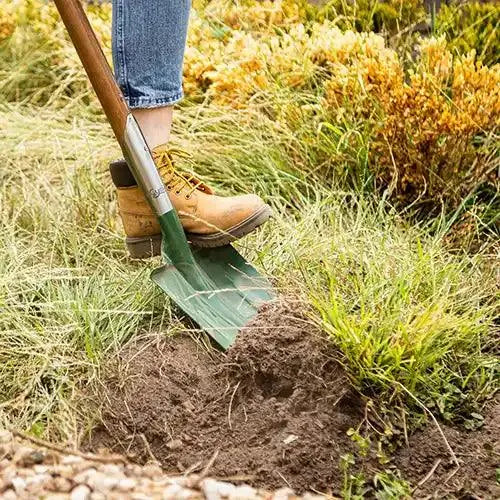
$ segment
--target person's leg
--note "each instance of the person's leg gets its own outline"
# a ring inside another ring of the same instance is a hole
[[[172,118],[172,105],[183,98],[182,85],[182,68],[191,0],[113,0],[113,61],[116,78],[133,113],[136,118],[151,149],[169,141]]]
[[[177,212],[189,240],[195,245],[208,247],[222,246],[249,233],[269,218],[271,209],[256,195],[245,195],[222,197],[214,195],[209,187],[199,181],[192,175],[178,172],[174,167],[172,155],[166,144],[169,139],[172,120],[172,105],[182,98],[182,66],[190,5],[189,0],[113,0],[113,56],[116,78],[139,124],[152,153],[170,199]],[[161,232],[157,219],[129,170],[124,159],[109,165],[114,184],[117,188],[119,210],[127,237],[126,242],[131,256],[141,258],[160,254]]]

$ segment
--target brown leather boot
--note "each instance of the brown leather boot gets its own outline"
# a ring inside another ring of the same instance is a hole
[[[171,201],[178,214],[186,233],[187,239],[194,245],[202,247],[212,247],[223,246],[248,234],[267,220],[271,214],[271,209],[258,196],[253,194],[225,197],[215,195],[209,187],[192,175],[176,171],[171,153],[176,153],[180,156],[186,156],[182,151],[169,150],[166,146],[158,146],[153,152],[153,156]],[[126,244],[132,258],[145,258],[160,254],[161,246],[161,232],[158,222],[141,190],[137,185],[125,161],[120,160],[110,163],[110,170],[113,181],[117,189],[118,206],[126,235]]]

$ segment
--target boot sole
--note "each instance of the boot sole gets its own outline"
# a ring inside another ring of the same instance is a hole
[[[198,247],[209,248],[224,246],[232,242],[249,234],[269,219],[272,213],[270,206],[266,205],[251,216],[238,224],[227,230],[214,233],[207,235],[203,235],[192,233],[186,233],[186,237],[191,244]],[[130,257],[136,259],[144,259],[160,255],[161,249],[162,234],[158,234],[146,237],[126,237],[126,244]]]

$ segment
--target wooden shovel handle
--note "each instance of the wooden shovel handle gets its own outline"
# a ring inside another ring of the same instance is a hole
[[[57,8],[80,58],[91,83],[97,95],[119,143],[123,148],[124,131],[129,110],[122,93],[117,84],[104,54],[79,0],[54,0]]]

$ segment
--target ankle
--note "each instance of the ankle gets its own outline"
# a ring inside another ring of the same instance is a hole
[[[150,149],[152,150],[158,146],[166,143],[169,141],[173,115],[173,107],[169,106],[165,106],[157,108],[142,108],[134,109],[132,112],[137,121],[147,143]]]

